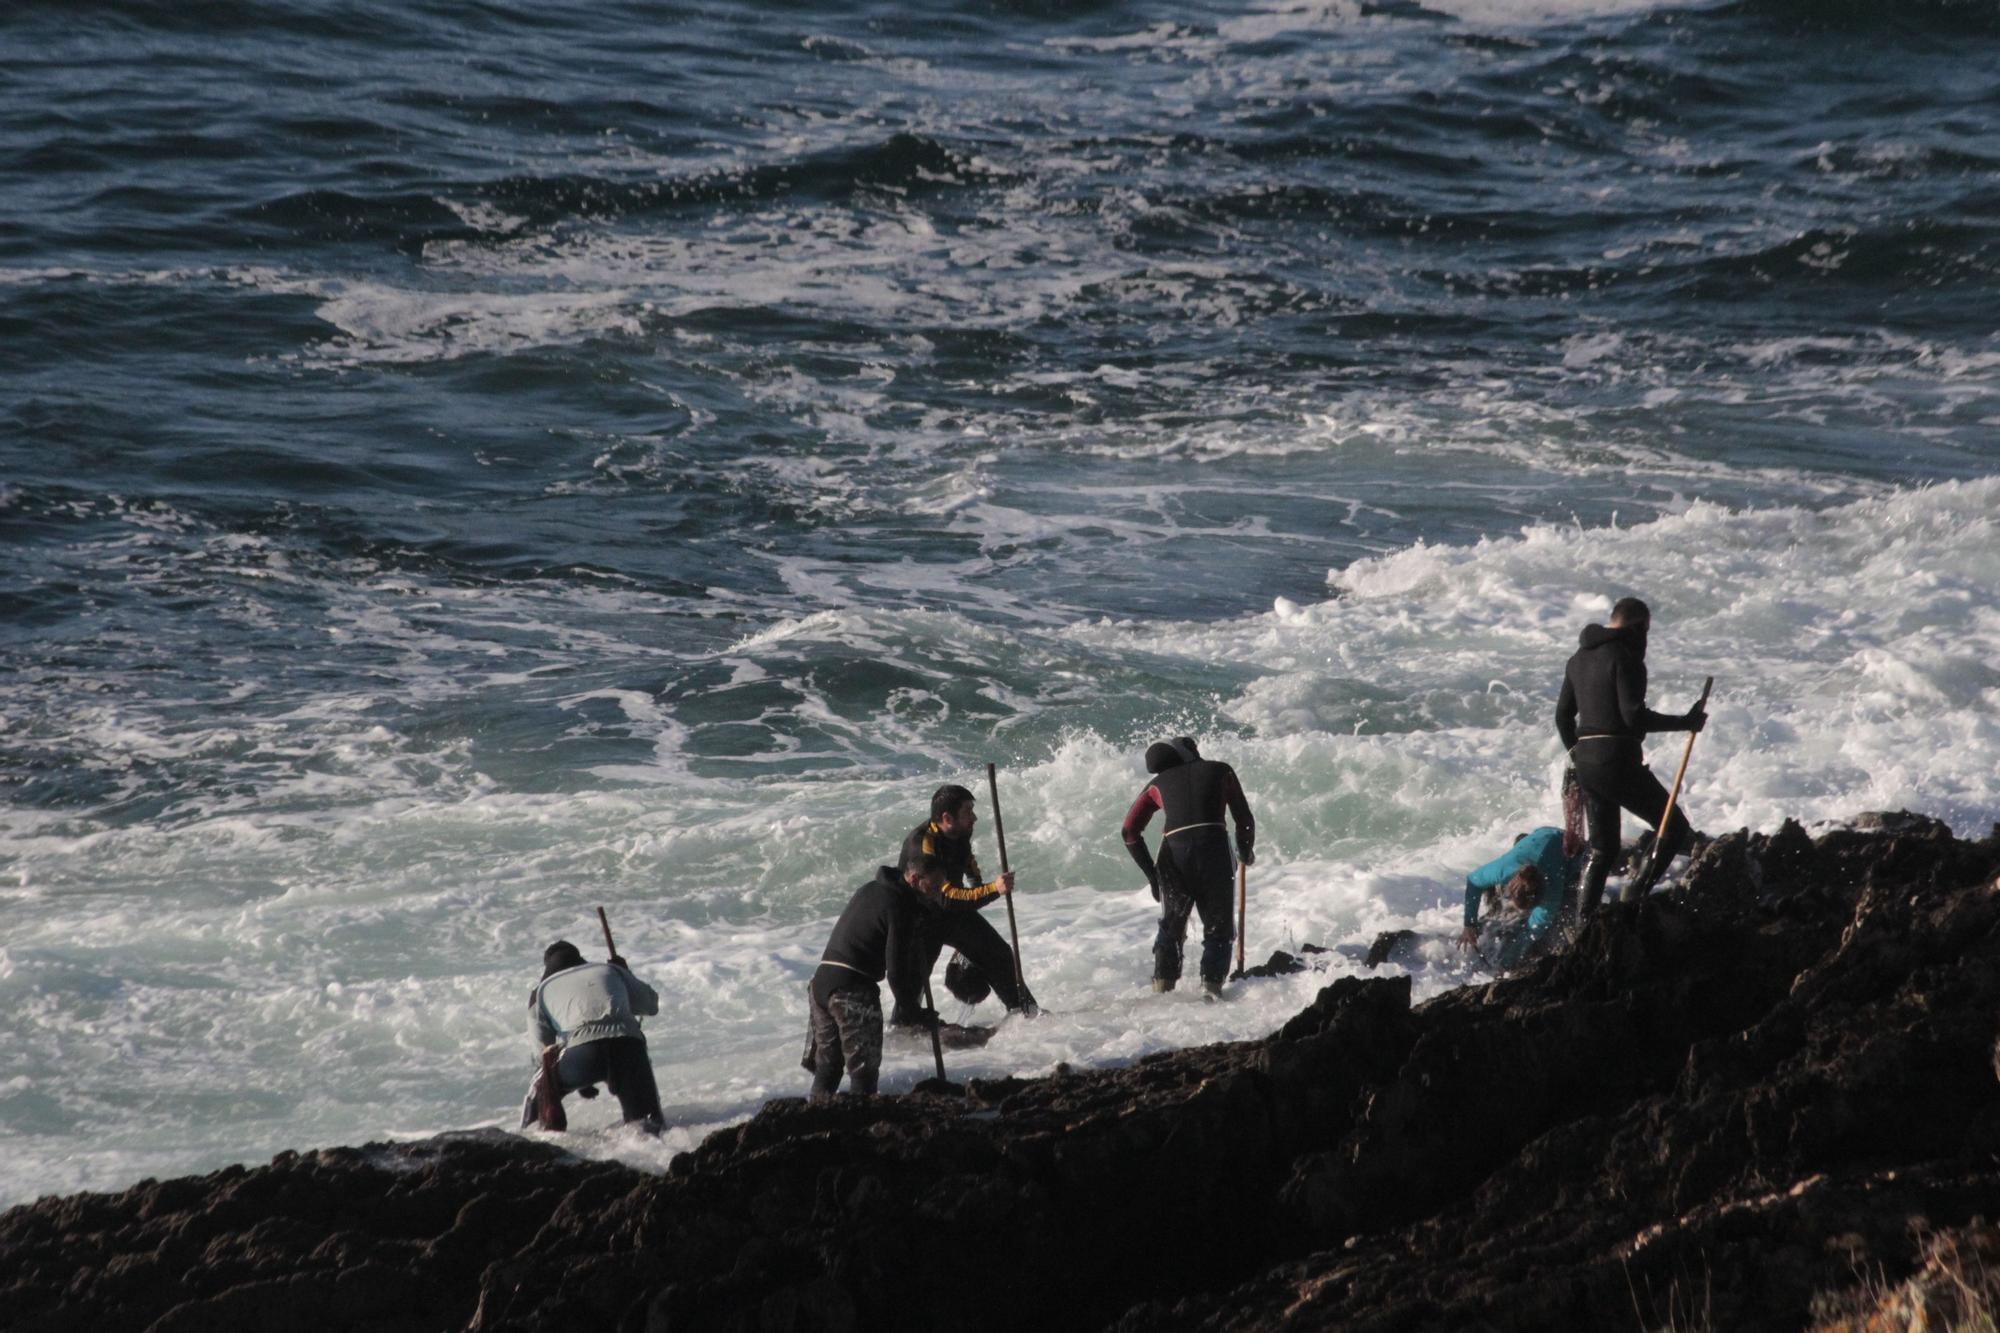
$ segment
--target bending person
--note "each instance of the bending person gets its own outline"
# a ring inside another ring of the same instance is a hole
[[[936,1014],[922,1006],[924,945],[946,875],[937,857],[917,852],[900,869],[880,866],[876,877],[856,890],[836,923],[808,989],[809,1031],[803,1066],[814,1074],[810,1097],[816,1101],[832,1097],[847,1074],[852,1094],[871,1095],[877,1090],[882,1054],[883,1016],[878,983],[886,978],[899,1010],[923,1024],[935,1024]]]
[[[1620,810],[1628,810],[1656,828],[1669,800],[1667,790],[1644,762],[1641,743],[1650,732],[1703,730],[1707,714],[1699,705],[1682,715],[1663,715],[1646,707],[1646,651],[1651,613],[1644,602],[1630,596],[1615,603],[1608,626],[1590,625],[1581,632],[1579,650],[1568,660],[1554,719],[1584,794],[1590,851],[1572,908],[1579,919],[1595,911],[1620,849]],[[1643,897],[1672,857],[1687,849],[1693,838],[1691,825],[1678,806],[1648,867],[1634,876],[1625,896]]]
[[[1509,851],[1466,875],[1463,926],[1458,941],[1462,949],[1477,949],[1490,967],[1499,972],[1513,971],[1540,956],[1555,940],[1554,926],[1569,888],[1580,869],[1581,853],[1567,854],[1563,829],[1544,826],[1520,836]],[[1487,909],[1483,932],[1481,923],[1482,905]]]
[[[925,943],[921,974],[928,978],[944,945],[952,946],[957,955],[947,970],[947,987],[963,1002],[976,1005],[989,992],[997,994],[1009,1012],[1024,1012],[1032,1017],[1039,1011],[1033,996],[1017,979],[1015,954],[996,928],[981,915],[982,909],[1003,894],[1012,894],[1015,876],[1010,870],[992,881],[984,881],[970,841],[977,819],[974,794],[962,785],[944,785],[932,795],[930,819],[905,836],[898,865],[906,868],[916,856],[928,855],[937,858],[943,870],[942,911],[928,923],[933,927]],[[891,1025],[909,1025],[901,1007],[891,1012]]]
[[[574,944],[559,939],[544,952],[544,974],[529,996],[529,1027],[541,1064],[523,1109],[522,1127],[539,1122],[549,1129],[564,1128],[559,1099],[573,1090],[591,1098],[599,1081],[607,1085],[619,1101],[623,1120],[656,1135],[664,1128],[664,1116],[639,1016],[659,1013],[659,994],[632,974],[623,959],[613,954],[607,963],[588,963]],[[554,1114],[542,1114],[544,1105]]]
[[[1255,823],[1237,775],[1228,764],[1201,758],[1191,738],[1183,737],[1149,746],[1144,759],[1152,780],[1133,802],[1122,824],[1122,835],[1128,851],[1145,875],[1163,912],[1154,945],[1153,991],[1172,991],[1182,973],[1184,944],[1190,910],[1199,911],[1204,931],[1200,968],[1204,993],[1219,998],[1227,974],[1230,947],[1235,935],[1232,907],[1233,865],[1223,819],[1225,808],[1234,820],[1236,853],[1245,866],[1254,862]],[[1142,835],[1155,811],[1164,812],[1165,827],[1156,863]]]

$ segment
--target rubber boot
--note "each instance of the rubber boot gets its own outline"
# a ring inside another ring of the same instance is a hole
[[[1606,883],[1616,854],[1608,855],[1598,850],[1592,849],[1579,876],[1579,904],[1577,914],[1577,924],[1579,928],[1600,906]]]

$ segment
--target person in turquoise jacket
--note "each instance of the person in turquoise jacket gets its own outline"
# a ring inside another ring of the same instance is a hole
[[[1466,876],[1463,927],[1458,941],[1463,949],[1480,949],[1480,921],[1482,902],[1493,894],[1495,909],[1488,912],[1488,933],[1496,938],[1497,954],[1485,955],[1489,964],[1500,971],[1514,970],[1542,952],[1550,943],[1564,897],[1580,866],[1582,849],[1568,850],[1563,829],[1544,825],[1521,836],[1508,852],[1478,868]]]

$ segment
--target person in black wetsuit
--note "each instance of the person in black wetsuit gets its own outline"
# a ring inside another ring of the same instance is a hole
[[[974,793],[962,786],[948,783],[932,794],[930,819],[910,832],[903,843],[899,865],[907,867],[917,855],[937,856],[945,874],[942,910],[926,922],[930,929],[922,964],[922,975],[928,977],[942,948],[948,944],[960,955],[947,970],[947,982],[955,996],[976,1004],[990,987],[1010,1012],[1021,1011],[1032,1017],[1039,1009],[1024,984],[1017,983],[1014,952],[980,910],[1002,894],[1012,893],[1015,879],[1012,871],[985,882],[970,843],[976,819]],[[899,1008],[891,1013],[891,1025],[909,1025]]]
[[[1255,823],[1236,773],[1228,764],[1201,758],[1191,738],[1181,737],[1149,747],[1144,760],[1153,778],[1129,808],[1121,829],[1127,850],[1144,873],[1163,911],[1155,941],[1153,990],[1172,991],[1181,974],[1189,910],[1199,911],[1204,931],[1200,968],[1204,991],[1212,998],[1220,995],[1235,931],[1232,908],[1233,866],[1223,820],[1225,808],[1234,819],[1237,856],[1245,866],[1253,863]],[[1163,811],[1165,827],[1156,864],[1142,834],[1155,811]]]
[[[946,872],[937,857],[919,853],[900,869],[881,865],[875,878],[856,890],[834,927],[808,989],[809,1026],[807,1047],[801,1064],[814,1075],[810,1098],[823,1101],[836,1093],[845,1072],[855,1095],[873,1095],[878,1085],[882,1050],[883,1020],[878,983],[886,978],[899,1009],[915,1024],[936,1024],[936,1014],[922,1006],[927,918],[936,915]]]
[[[1581,632],[1579,650],[1568,660],[1554,719],[1584,794],[1589,853],[1568,909],[1578,922],[1596,910],[1620,848],[1620,812],[1627,809],[1656,829],[1668,801],[1668,792],[1644,762],[1641,746],[1646,734],[1662,731],[1701,731],[1707,714],[1699,705],[1682,715],[1663,715],[1645,707],[1647,679],[1644,661],[1651,615],[1644,601],[1628,596],[1614,604],[1609,626],[1591,624]],[[1669,823],[1664,844],[1626,890],[1627,898],[1643,897],[1673,856],[1685,850],[1695,835],[1678,805]]]

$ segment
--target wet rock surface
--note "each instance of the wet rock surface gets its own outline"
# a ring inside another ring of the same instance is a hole
[[[1509,979],[1410,1006],[1407,978],[1341,978],[1269,1039],[1155,1055],[1124,1069],[940,1085],[880,1101],[778,1101],[652,1176],[497,1132],[279,1157],[269,1166],[58,1199],[0,1213],[0,1322],[22,1329],[718,1330],[1261,1329],[1801,1328],[1817,1294],[1913,1276],[1935,1257],[1927,1239],[2000,1211],[2000,837],[1969,843],[1921,816],[1887,815],[1813,839],[1797,826],[1711,842],[1671,894],[1601,913],[1568,951]]]

